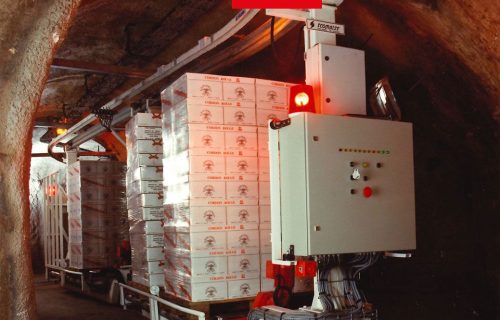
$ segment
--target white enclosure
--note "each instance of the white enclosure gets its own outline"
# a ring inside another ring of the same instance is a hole
[[[281,260],[283,254],[289,251],[290,246],[294,246],[295,254],[299,256],[412,249],[416,247],[413,159],[412,125],[408,123],[307,113],[290,114],[291,124],[278,130],[270,130],[272,232],[273,260]]]

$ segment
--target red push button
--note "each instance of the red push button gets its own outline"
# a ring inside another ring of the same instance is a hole
[[[368,187],[366,187],[363,189],[363,193],[364,197],[368,198],[372,196],[373,192],[372,188]]]

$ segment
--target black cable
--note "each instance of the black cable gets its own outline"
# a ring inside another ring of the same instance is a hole
[[[298,59],[301,47],[300,43],[302,39],[302,29],[303,28],[299,29],[299,35],[296,47],[296,52],[294,53],[292,63],[290,64],[283,63],[283,62],[276,49],[275,42],[275,37],[274,33],[275,29],[275,16],[271,17],[270,32],[270,45],[274,60],[280,68],[283,68],[287,70],[291,66],[296,67],[300,60]]]
[[[370,41],[374,34],[372,33],[371,33],[368,38],[364,41],[360,47],[360,50],[364,50],[365,47],[369,41]]]
[[[275,46],[275,39],[274,34],[275,22],[275,18],[274,15],[271,19],[270,34],[270,44],[273,57],[277,64],[281,66],[282,64],[282,62],[277,53]]]
[[[275,276],[275,277],[278,282],[278,283],[273,293],[273,301],[277,306],[286,307],[292,295],[292,288],[287,287],[282,280],[284,280],[282,274],[281,276],[278,272]],[[284,291],[285,295],[284,297],[282,292]]]
[[[276,311],[265,308],[258,308],[260,309],[255,309],[249,312],[248,317],[249,320],[259,320],[263,319],[265,313],[266,320],[362,320],[369,320],[367,319],[375,320],[377,319],[377,315],[376,311],[369,312],[365,312],[362,310],[336,311],[332,312],[327,312],[318,314],[305,311],[291,310],[288,312]]]

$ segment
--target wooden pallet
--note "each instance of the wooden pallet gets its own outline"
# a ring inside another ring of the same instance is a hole
[[[180,306],[205,313],[207,319],[246,319],[246,317],[253,304],[255,297],[211,301],[197,302],[193,302],[185,300],[167,293],[162,288],[159,297]],[[161,313],[166,315],[169,320],[195,320],[198,318],[160,304]],[[128,282],[128,285],[142,291],[149,293],[149,287],[133,282]]]

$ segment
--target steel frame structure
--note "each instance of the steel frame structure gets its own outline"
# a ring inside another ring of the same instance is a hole
[[[45,273],[46,279],[49,279],[50,269],[59,270],[66,267],[66,260],[68,252],[68,235],[64,227],[64,214],[67,212],[66,193],[61,180],[61,172],[56,172],[44,178],[42,183],[44,195],[43,198],[43,211],[42,216],[44,248]],[[53,189],[54,194],[51,193]]]
[[[204,312],[194,310],[184,307],[178,305],[161,298],[155,295],[145,292],[124,284],[118,283],[120,290],[120,304],[126,311],[128,301],[125,296],[125,289],[141,295],[149,299],[149,305],[150,309],[149,314],[149,319],[154,320],[162,320],[167,318],[160,315],[159,304],[162,304],[173,309],[177,310],[192,316],[196,316],[200,320],[205,320],[206,316]]]

